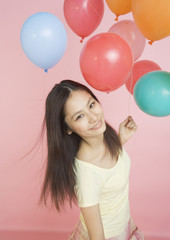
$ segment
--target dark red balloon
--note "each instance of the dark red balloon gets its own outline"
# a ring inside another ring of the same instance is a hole
[[[84,38],[90,35],[97,28],[101,21],[103,17],[104,11],[104,4],[103,0],[65,0],[64,3],[64,15],[67,22],[71,29],[79,36],[83,38]]]

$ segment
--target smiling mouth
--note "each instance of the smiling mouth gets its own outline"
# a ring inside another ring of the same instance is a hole
[[[92,128],[90,129],[94,130],[99,129],[102,125],[102,120],[101,120]]]

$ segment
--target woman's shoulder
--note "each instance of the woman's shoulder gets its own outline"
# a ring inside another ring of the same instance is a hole
[[[94,165],[84,161],[80,160],[76,158],[75,159],[75,170],[76,180],[80,185],[84,184],[83,185],[87,183],[92,184],[96,183],[100,185],[101,185],[102,174],[101,173]]]
[[[121,151],[120,155],[125,158],[130,158],[128,153],[126,149],[122,147],[122,151]]]
[[[77,157],[75,157],[75,162],[76,170],[83,173],[90,172],[94,172],[95,170],[95,166],[89,162],[84,160],[82,160]]]

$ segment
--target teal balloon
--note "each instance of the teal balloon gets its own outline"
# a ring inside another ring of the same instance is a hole
[[[150,115],[158,117],[161,117],[170,115],[170,74],[169,72],[161,71],[154,71],[148,73],[144,75],[139,79],[135,85],[134,90],[134,96],[136,103],[142,111]]]
[[[63,56],[66,49],[67,43],[67,35],[63,23],[54,15],[50,13],[46,12],[41,12],[34,14],[27,19],[24,23],[21,30],[20,35],[20,40],[22,48],[27,57],[35,64],[39,67],[47,71],[49,69],[55,66]]]

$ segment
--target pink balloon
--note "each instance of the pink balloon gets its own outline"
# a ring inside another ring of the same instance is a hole
[[[82,39],[88,36],[89,35],[97,28],[101,21],[104,13],[104,4],[103,0],[65,0],[64,3],[64,12],[65,18],[67,22],[70,27],[78,36],[82,37]]]
[[[135,62],[132,69],[132,73],[130,77],[127,80],[125,84],[128,91],[132,94],[133,94],[133,90],[135,85],[139,78],[143,76],[145,74],[152,71],[161,70],[160,66],[154,62],[149,60],[143,60]]]
[[[122,38],[115,34],[111,33],[101,33],[94,36],[86,42],[81,52],[80,57],[80,67],[82,74],[89,85],[96,89],[100,91],[109,92],[114,90],[118,88],[123,85],[131,73],[133,61],[133,56],[129,46]]]
[[[116,23],[110,28],[108,32],[111,32],[117,34],[125,40],[129,45],[132,51],[134,57],[134,61],[138,59],[141,55],[144,49],[145,45],[145,39],[143,35],[141,34],[136,25],[134,22],[135,21],[127,20],[123,20]]]

